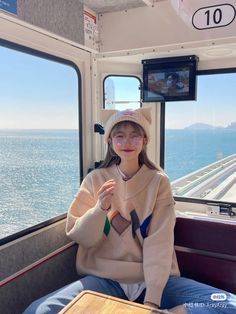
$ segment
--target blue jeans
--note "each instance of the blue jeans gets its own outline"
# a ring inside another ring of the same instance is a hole
[[[169,309],[175,306],[183,304],[186,308],[189,314],[231,314],[236,313],[236,296],[232,294],[192,280],[182,277],[171,276],[168,281],[162,295],[161,306],[162,309]],[[23,314],[44,314],[48,313],[53,314],[57,313],[75,297],[81,292],[85,290],[90,290],[102,293],[123,299],[127,299],[127,298],[118,282],[109,279],[105,279],[90,275],[83,278],[58,290],[35,301],[27,308]],[[143,303],[145,295],[145,289],[143,292],[135,302]],[[227,299],[225,300],[219,300],[218,297]],[[211,300],[215,298],[218,300]]]

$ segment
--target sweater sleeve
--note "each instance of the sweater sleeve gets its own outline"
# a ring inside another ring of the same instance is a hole
[[[174,202],[168,177],[163,175],[161,178],[155,206],[153,213],[149,231],[147,236],[144,241],[143,248],[143,259],[144,275],[146,286],[146,291],[145,302],[151,302],[155,304],[160,305],[162,293],[170,274],[174,247],[174,227],[175,223]]]
[[[97,198],[94,194],[92,181],[90,176],[88,175],[82,183],[78,193],[72,203],[68,211],[66,229],[66,233],[71,239],[85,247],[91,247],[101,240],[103,233],[106,217],[107,212],[101,209],[98,205]]]

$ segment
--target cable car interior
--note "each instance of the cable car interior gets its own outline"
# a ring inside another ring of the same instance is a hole
[[[85,175],[97,166],[104,157],[106,148],[103,142],[103,126],[100,121],[101,109],[126,109],[150,106],[152,111],[151,141],[148,153],[152,161],[161,166],[170,178],[176,205],[175,247],[181,275],[236,293],[236,248],[234,240],[236,236],[236,122],[234,93],[236,84],[236,0],[224,2],[220,0],[141,0],[107,1],[78,0],[62,1],[24,0],[0,1],[0,66],[2,93],[0,97],[0,147],[1,161],[0,226],[0,312],[6,314],[20,314],[32,301],[77,279],[75,261],[78,244],[66,237],[65,230],[67,210]],[[178,94],[168,94],[164,81],[173,71],[178,73]]]

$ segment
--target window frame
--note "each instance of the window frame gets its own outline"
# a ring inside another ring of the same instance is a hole
[[[160,165],[165,171],[165,133],[166,107],[165,102],[161,103],[160,125],[160,132],[161,136],[160,143]],[[200,199],[178,196],[173,195],[175,200],[179,202],[188,203],[207,204],[211,203],[216,205],[227,204],[235,208],[236,202],[227,202],[215,200]],[[196,76],[207,75],[224,74],[235,73],[236,76],[236,67],[231,67],[233,68],[223,68],[213,69],[201,70],[197,70],[196,75]]]
[[[139,93],[140,99],[139,97],[140,105],[140,109],[142,106],[141,100],[142,86],[142,82],[141,78],[135,75],[121,74],[110,74],[106,75],[103,79],[102,85],[103,87],[103,109],[107,109],[105,107],[105,80],[110,77],[112,76],[113,77],[129,77],[133,78],[138,79],[138,80],[140,84]]]
[[[80,179],[80,183],[82,182],[83,174],[83,131],[82,108],[82,81],[81,74],[80,70],[76,64],[70,60],[69,60],[31,48],[3,39],[0,39],[0,47],[2,47],[10,49],[34,56],[66,65],[72,67],[76,71],[78,78],[78,123],[79,127],[78,131],[79,151],[79,157],[80,169],[79,173]],[[66,212],[59,215],[51,218],[40,223],[29,227],[25,229],[2,238],[0,238],[0,246],[28,235],[32,233],[50,225],[66,218],[67,214]]]

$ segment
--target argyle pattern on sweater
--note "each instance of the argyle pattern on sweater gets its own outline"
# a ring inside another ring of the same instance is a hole
[[[122,217],[120,213],[117,211],[113,211],[106,216],[106,218],[103,232],[107,237],[110,231],[111,227],[112,226],[117,232],[117,233],[121,235],[129,226],[131,223],[132,227],[132,235],[134,238],[138,230],[144,240],[147,236],[148,232],[148,228],[150,224],[152,216],[152,214],[147,217],[143,222],[144,223],[140,224],[140,220],[134,208],[130,213],[131,221],[129,221]]]

